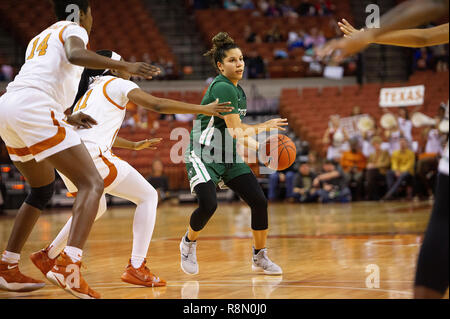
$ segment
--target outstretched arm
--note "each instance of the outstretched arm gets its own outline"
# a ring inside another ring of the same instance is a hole
[[[411,29],[392,31],[381,35],[374,39],[373,43],[378,44],[411,47],[424,47],[444,44],[449,42],[449,23],[448,23],[434,27],[425,29]],[[355,29],[347,20],[343,19],[342,22],[337,22],[340,28],[346,38],[350,38],[361,32],[366,32],[367,30],[363,29],[359,30]]]
[[[79,37],[71,36],[65,41],[64,46],[68,61],[72,64],[93,69],[108,69],[126,71],[134,75],[141,76],[150,79],[154,76],[159,74],[160,72],[159,68],[146,63],[131,63],[123,61],[118,61],[99,55],[92,51],[86,49],[84,43]]]
[[[128,140],[121,137],[116,137],[115,141],[114,142],[113,147],[128,149],[133,150],[140,150],[148,148],[151,149],[156,149],[156,147],[162,140],[162,138],[156,138],[148,140],[148,139],[142,141],[134,142]]]
[[[353,37],[338,40],[334,40],[330,42],[317,52],[319,57],[334,56],[334,60],[341,61],[346,57],[357,53],[365,49],[370,43],[374,43],[379,37],[389,32],[396,30],[406,29],[418,26],[441,17],[448,13],[449,5],[449,0],[410,0],[400,4],[381,17],[380,24],[380,28],[372,28],[367,30],[367,32],[360,32]]]
[[[207,105],[197,105],[168,99],[160,98],[151,95],[142,90],[137,88],[130,91],[127,96],[131,102],[150,110],[160,113],[167,114],[202,114],[221,117],[220,112],[229,112],[234,108],[228,107],[229,102],[219,104],[217,101]]]

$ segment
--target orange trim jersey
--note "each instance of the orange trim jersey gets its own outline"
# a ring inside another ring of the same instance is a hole
[[[33,88],[41,91],[47,94],[50,99],[54,101],[52,106],[59,112],[64,112],[67,108],[71,107],[76,95],[83,68],[70,63],[67,58],[64,46],[65,41],[70,37],[76,37],[82,40],[86,47],[88,44],[89,38],[86,30],[78,24],[68,21],[61,21],[54,24],[40,33],[31,40],[27,48],[25,58],[25,62],[16,78],[7,86],[7,93],[11,93],[19,90]]]
[[[105,152],[111,148],[125,117],[126,110],[126,106],[129,101],[127,95],[131,90],[139,88],[136,84],[130,81],[111,76],[103,76],[97,78],[89,87],[87,92],[80,99],[76,104],[74,109],[74,113],[81,112],[90,116],[96,120],[98,124],[89,129],[75,129],[85,143],[92,143],[98,145],[101,151]]]

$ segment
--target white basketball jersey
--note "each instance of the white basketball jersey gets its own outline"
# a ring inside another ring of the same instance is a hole
[[[84,142],[93,143],[99,146],[102,152],[105,152],[111,148],[125,117],[126,110],[126,106],[129,100],[127,96],[130,91],[139,87],[133,82],[112,76],[102,76],[96,78],[87,91],[80,99],[74,107],[73,113],[82,112],[90,116],[96,120],[98,124],[89,129],[75,129]]]
[[[81,39],[86,46],[89,40],[87,32],[84,28],[77,24],[69,21],[61,21],[54,24],[40,33],[31,40],[26,50],[25,63],[22,67],[19,73],[7,88],[7,93],[28,88],[34,88],[45,92],[49,97],[55,101],[57,105],[50,105],[59,111],[63,112],[73,104],[77,91],[83,68],[72,64],[68,60],[65,52],[64,45],[65,41],[71,36],[75,36]]]

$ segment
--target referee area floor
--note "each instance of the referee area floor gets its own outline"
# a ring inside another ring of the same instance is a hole
[[[83,252],[83,262],[88,268],[81,271],[91,287],[99,292],[103,298],[161,299],[266,299],[408,299],[413,297],[412,291],[417,257],[422,239],[431,211],[431,202],[362,202],[347,204],[269,204],[269,236],[267,244],[269,257],[283,269],[283,276],[267,276],[252,272],[251,265],[252,240],[250,228],[250,209],[242,203],[231,204],[219,203],[219,208],[198,239],[197,254],[200,270],[198,275],[188,276],[180,268],[179,243],[187,228],[190,215],[196,206],[163,204],[159,207],[155,229],[149,251],[147,264],[151,271],[168,282],[167,287],[157,288],[138,287],[122,282],[120,278],[130,258],[132,243],[133,206],[109,208],[107,213],[95,224]],[[22,272],[37,279],[45,279],[28,258],[31,253],[45,247],[51,242],[70,216],[70,209],[52,209],[41,216],[22,253],[20,267]],[[10,298],[73,299],[71,295],[54,286],[46,280],[47,284],[43,289],[29,293],[13,293],[0,291],[0,299]],[[11,211],[5,216],[0,216],[0,249],[4,250],[14,221],[14,215]]]

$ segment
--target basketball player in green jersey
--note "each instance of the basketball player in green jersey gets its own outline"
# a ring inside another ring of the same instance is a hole
[[[198,116],[191,133],[190,146],[186,153],[186,166],[192,192],[196,193],[199,205],[191,216],[188,231],[180,242],[181,268],[186,274],[197,274],[199,269],[196,257],[196,241],[201,231],[217,209],[216,187],[225,185],[238,194],[251,207],[251,224],[254,242],[252,264],[253,270],[263,272],[269,275],[282,275],[282,269],[267,257],[266,241],[268,230],[268,223],[267,200],[255,176],[249,167],[236,152],[238,139],[243,146],[255,151],[259,150],[259,143],[251,137],[262,131],[267,131],[279,129],[283,130],[287,123],[286,119],[276,119],[257,125],[245,125],[241,120],[246,115],[247,109],[245,93],[238,83],[242,78],[245,66],[241,50],[226,33],[221,32],[212,39],[213,47],[206,55],[211,57],[219,74],[209,87],[203,99],[202,104],[207,104],[211,101],[229,101],[234,108],[232,112],[222,114],[223,118],[204,116]]]

